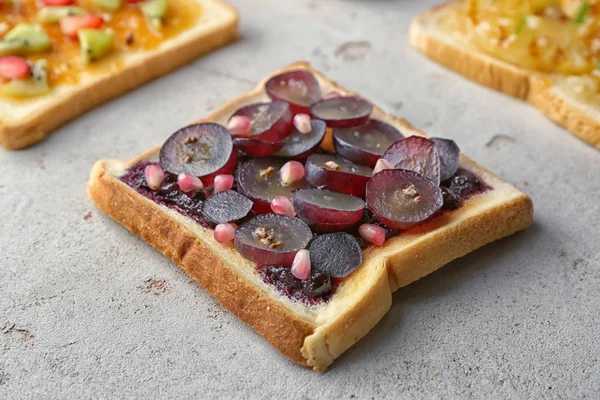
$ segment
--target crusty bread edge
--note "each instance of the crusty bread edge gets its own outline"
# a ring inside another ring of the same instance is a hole
[[[59,98],[52,106],[43,108],[34,115],[12,121],[0,121],[0,145],[9,150],[19,150],[32,145],[42,140],[56,128],[100,104],[105,102],[192,61],[196,58],[239,38],[238,26],[239,16],[235,7],[219,0],[221,6],[229,9],[232,14],[231,20],[217,29],[201,34],[179,46],[149,52],[147,56],[141,61],[128,66],[115,73],[106,74],[100,79],[82,89],[74,88],[69,96]]]

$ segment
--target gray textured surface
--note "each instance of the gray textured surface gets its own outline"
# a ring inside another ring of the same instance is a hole
[[[409,18],[435,1],[320,1],[234,0],[242,14],[243,40],[87,114],[63,128],[41,145],[19,153],[0,152],[0,398],[120,398],[124,397],[299,398],[597,398],[600,388],[600,264],[599,243],[600,203],[599,152],[577,140],[526,105],[477,86],[429,62],[408,46],[406,34]],[[319,375],[288,362],[257,334],[227,312],[170,261],[95,209],[84,191],[89,171],[95,159],[110,157],[127,159],[162,141],[178,127],[209,112],[227,100],[246,91],[271,70],[298,59],[307,59],[344,85],[359,92],[431,133],[456,139],[466,153],[531,195],[536,205],[536,221],[533,228],[475,252],[395,294],[392,309],[375,330],[340,358],[329,372]]]

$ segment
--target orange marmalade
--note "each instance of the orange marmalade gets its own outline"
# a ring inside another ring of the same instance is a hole
[[[76,0],[75,5],[84,8],[93,14],[104,17],[103,29],[112,29],[115,34],[115,40],[113,48],[107,56],[87,65],[81,60],[81,49],[78,41],[68,38],[62,33],[58,23],[48,24],[41,24],[52,41],[52,49],[39,53],[25,56],[26,60],[33,61],[44,59],[48,61],[48,82],[51,87],[61,84],[77,84],[82,77],[90,73],[118,70],[123,67],[122,54],[137,52],[155,48],[165,41],[194,26],[202,12],[201,5],[196,1],[184,0],[169,0],[167,13],[162,27],[158,29],[151,25],[142,14],[137,6],[124,1],[123,7],[119,10],[111,13],[93,6],[88,0]],[[43,6],[43,2],[36,0],[19,0],[12,5],[6,4],[0,8],[0,38],[16,24],[26,22],[36,24],[36,17],[39,11]]]

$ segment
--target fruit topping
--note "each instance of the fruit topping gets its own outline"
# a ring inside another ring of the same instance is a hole
[[[168,4],[167,0],[146,0],[140,4],[141,11],[147,19],[155,28],[160,29],[162,26],[166,15],[168,10]]]
[[[214,187],[213,192],[216,193],[233,189],[234,179],[233,175],[227,174],[221,174],[214,177]]]
[[[454,191],[447,188],[448,187],[441,186],[442,193],[443,197],[443,204],[442,208],[445,210],[453,210],[459,208],[462,204],[462,200],[460,196]]]
[[[219,224],[215,227],[213,235],[215,240],[220,243],[227,243],[235,239],[235,233],[237,229],[237,225],[232,223],[222,223],[224,224]]]
[[[272,100],[287,102],[290,106],[291,110],[294,115],[299,113],[310,114],[310,106],[321,99],[321,94],[318,82],[311,72],[304,70],[292,70],[273,77],[266,83],[265,88],[267,93]]]
[[[201,179],[205,186],[213,185],[216,176],[225,174],[230,175],[234,173],[237,166],[237,159],[238,159],[236,151],[232,151],[228,160],[225,165],[213,173],[209,174],[205,176],[201,177]]]
[[[371,119],[366,124],[350,128],[344,128],[334,129],[333,134],[335,147],[338,154],[343,157],[357,163],[374,167],[377,161],[391,144],[405,137],[395,128],[388,124],[378,120]]]
[[[282,149],[272,155],[278,157],[299,160],[303,160],[316,150],[318,148],[324,137],[326,132],[326,126],[325,122],[318,120],[311,120],[311,129],[309,133],[304,134],[296,129],[283,141],[284,145]]]
[[[343,231],[348,229],[357,224],[361,219],[363,215],[365,207],[365,202],[361,199],[357,197],[332,191],[313,188],[297,190],[292,193],[292,202],[294,208],[302,220],[307,223],[310,227],[323,232]]]
[[[215,123],[202,123],[188,126],[179,130],[169,137],[160,150],[160,164],[165,171],[175,174],[186,173],[196,177],[204,177],[203,182],[207,185],[211,184],[215,175],[207,181],[206,177],[215,174],[228,173],[232,171],[222,171],[226,167],[232,170],[235,166],[236,158],[230,133],[222,126]]]
[[[281,293],[293,299],[301,301],[307,304],[318,304],[327,300],[334,289],[334,284],[329,275],[321,272],[312,272],[308,279],[302,280],[295,277],[292,273],[291,268],[278,266],[260,266],[258,270],[264,282],[272,285]]]
[[[165,179],[165,174],[163,170],[159,165],[155,164],[151,164],[146,166],[144,170],[144,174],[147,185],[151,190],[158,190],[162,185]]]
[[[35,25],[23,23],[19,23],[6,33],[0,43],[0,56],[3,55],[30,54],[42,52],[50,48],[52,44],[48,35],[40,25]]]
[[[272,265],[291,266],[298,250],[304,249],[312,237],[312,233],[309,227],[297,218],[272,213],[257,216],[242,224],[235,233],[235,246],[239,253],[247,259],[262,265]]]
[[[356,239],[350,234],[341,232],[317,236],[311,240],[308,247],[310,254],[311,265],[313,270],[323,272],[335,278],[343,278],[347,276],[362,265],[362,251],[360,246]]]
[[[311,274],[311,270],[310,255],[309,251],[305,249],[302,249],[297,252],[291,267],[291,271],[292,275],[298,279],[303,280],[307,280]]]
[[[406,229],[426,220],[442,207],[443,197],[441,189],[430,180],[413,171],[398,169],[381,171],[370,180],[367,185],[366,201],[369,207],[379,221],[392,228],[399,229]]]
[[[437,186],[440,182],[440,157],[435,142],[429,139],[418,136],[412,136],[395,142],[384,153],[383,158],[389,161],[395,168],[409,170],[413,171],[432,181]]]
[[[99,28],[103,25],[104,21],[102,17],[95,15],[76,15],[74,16],[67,16],[60,19],[60,28],[64,35],[72,39],[77,39],[78,35],[77,34],[79,30],[84,29],[95,29]]]
[[[373,175],[374,175],[383,170],[390,169],[394,169],[393,165],[388,161],[386,159],[380,158],[376,163],[374,168],[373,171]]]
[[[478,177],[469,171],[461,168],[459,168],[453,176],[448,180],[443,182],[442,185],[448,188],[453,193],[463,200],[468,198],[474,194],[487,190],[489,187],[482,182]]]
[[[109,11],[115,11],[121,8],[122,4],[122,0],[90,0],[90,1],[93,5]]]
[[[257,158],[246,161],[238,170],[237,178],[238,188],[240,192],[254,201],[254,211],[258,213],[267,213],[271,212],[271,201],[277,196],[283,196],[290,197],[293,190],[306,187],[308,183],[303,179],[295,182],[286,186],[281,182],[280,175],[280,171],[286,161],[270,158]]]
[[[211,196],[203,202],[202,211],[208,220],[217,224],[228,223],[228,222],[237,221],[247,216],[253,205],[252,201],[246,197],[232,190],[222,191]]]
[[[359,165],[338,156],[326,154],[312,154],[308,159],[306,163],[306,180],[313,185],[337,192],[344,193],[360,197],[364,197],[365,193],[365,187],[372,174],[372,169],[366,166]]]
[[[430,138],[435,143],[440,159],[440,178],[442,182],[452,177],[458,168],[459,164],[459,159],[460,149],[456,143],[452,140],[440,138]]]
[[[320,119],[325,121],[329,127],[336,128],[347,128],[365,124],[368,120],[372,111],[372,104],[363,98],[356,96],[350,96],[346,97],[339,97],[322,100],[311,105],[311,113],[314,118]]]
[[[296,130],[304,134],[310,133],[312,128],[311,125],[311,119],[309,115],[307,114],[302,113],[300,114],[296,114],[293,119],[293,124]]]
[[[284,145],[283,141],[277,142],[272,142],[251,138],[234,138],[233,141],[234,146],[241,151],[250,156],[257,157],[265,157],[270,155],[276,152],[281,149]]]
[[[3,85],[0,85],[0,94],[1,94],[13,97],[31,97],[38,96],[49,93],[50,91],[47,80],[47,71],[46,73],[47,64],[46,60],[42,60],[36,61],[31,68],[32,79],[14,79]]]
[[[232,116],[228,122],[227,127],[231,134],[235,136],[245,136],[250,133],[251,127],[251,123],[250,119],[246,116],[239,115],[237,116]]]
[[[74,4],[74,0],[42,0],[43,3],[47,6],[68,6]]]
[[[288,197],[282,196],[276,196],[271,203],[271,208],[274,213],[285,215],[292,217],[296,216],[296,213],[294,209],[293,205],[291,201]]]
[[[19,57],[13,56],[5,56],[0,58],[0,79],[15,79],[24,78],[29,75],[30,68],[28,64],[25,59]]]
[[[378,225],[365,223],[360,226],[358,230],[360,236],[367,241],[377,246],[382,246],[386,239],[386,230]]]
[[[37,15],[37,20],[38,22],[46,24],[59,22],[62,18],[70,16],[83,15],[89,14],[84,8],[73,6],[48,6],[40,9]]]
[[[236,111],[232,117],[241,116],[249,117],[251,124],[250,131],[246,134],[232,134],[236,137],[249,137],[266,141],[275,142],[284,140],[293,130],[292,115],[291,111],[287,103],[283,102],[274,102],[270,103],[257,103],[245,106]]]
[[[288,186],[303,179],[305,174],[305,169],[302,163],[295,161],[289,161],[284,164],[280,170],[280,178],[281,182],[284,186]]]
[[[85,65],[86,64],[93,62],[104,56],[112,49],[115,38],[115,33],[111,30],[87,29],[81,29],[76,32],[80,43],[82,59]],[[77,17],[68,17],[72,19]]]
[[[204,189],[204,186],[201,180],[195,176],[185,173],[180,173],[177,178],[177,182],[179,187],[181,191],[187,193]]]

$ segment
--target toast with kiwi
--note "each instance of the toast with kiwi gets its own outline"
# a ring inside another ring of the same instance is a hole
[[[271,74],[252,91],[227,103],[212,114],[176,132],[161,146],[150,150],[128,162],[107,159],[98,161],[93,167],[87,189],[98,208],[173,260],[224,306],[257,331],[288,359],[323,372],[335,359],[375,327],[391,306],[393,292],[486,244],[528,227],[533,219],[532,199],[462,154],[450,139],[431,139],[404,120],[391,115],[351,91],[346,90],[304,62],[297,62]]]
[[[238,37],[238,15],[235,9],[222,0],[145,0],[141,1],[115,0],[93,0],[79,2],[75,5],[56,6],[54,2],[27,0],[6,0],[0,7],[0,20],[4,21],[0,28],[0,145],[11,150],[22,149],[44,139],[53,129],[104,102],[191,61],[201,55],[224,45]]]

